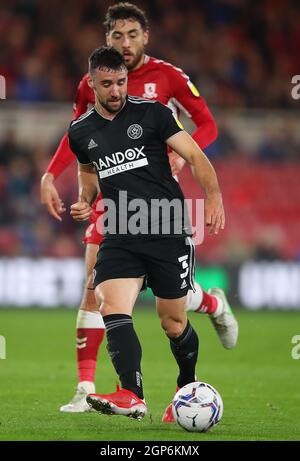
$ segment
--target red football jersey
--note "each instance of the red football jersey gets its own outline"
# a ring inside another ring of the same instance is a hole
[[[207,106],[205,101],[199,94],[197,90],[188,77],[182,70],[164,61],[145,55],[144,64],[139,68],[128,73],[128,94],[149,99],[157,100],[170,107],[177,116],[182,112],[192,119],[197,128],[192,136],[202,149],[214,141],[217,135],[217,129],[214,119]],[[76,157],[69,148],[67,134],[65,134],[51,162],[48,167],[47,171],[52,173],[55,177],[59,176]],[[74,118],[76,119],[88,110],[95,102],[94,93],[87,83],[88,75],[87,73],[80,82],[78,87],[74,105]]]

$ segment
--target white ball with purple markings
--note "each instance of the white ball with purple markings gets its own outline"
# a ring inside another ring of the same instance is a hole
[[[221,396],[215,388],[209,384],[202,382],[194,382],[186,385],[179,390],[175,395],[172,402],[172,410],[175,421],[184,429],[191,432],[205,432],[220,422],[223,412],[223,402]]]

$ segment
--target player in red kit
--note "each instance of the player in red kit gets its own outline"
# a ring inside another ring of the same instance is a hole
[[[152,100],[157,100],[171,108],[177,116],[182,112],[192,119],[197,128],[192,136],[202,150],[215,140],[217,135],[216,124],[205,102],[186,74],[181,70],[164,61],[145,55],[145,48],[149,39],[148,23],[144,13],[133,4],[121,2],[109,8],[106,16],[107,44],[112,46],[122,53],[128,70],[128,94]],[[70,403],[61,407],[62,412],[81,412],[90,410],[85,399],[86,395],[95,393],[94,378],[96,367],[97,354],[105,332],[104,324],[93,293],[92,273],[99,245],[104,238],[96,224],[100,214],[97,210],[101,209],[101,193],[93,204],[93,212],[83,240],[86,244],[86,282],[83,296],[77,319],[77,351],[78,385],[76,393]],[[208,313],[213,324],[224,347],[229,349],[235,346],[238,335],[238,326],[222,290],[213,288],[207,293],[196,283],[196,290],[188,293],[186,310]],[[64,208],[53,181],[76,159],[69,147],[67,134],[65,134],[41,181],[41,199],[51,215],[60,221]],[[86,74],[79,84],[74,107],[74,118],[76,119],[87,111],[95,102],[93,89],[88,86],[88,74]],[[170,163],[174,175],[183,167],[182,160],[174,153],[170,153]],[[97,149],[97,144],[91,138],[88,149]],[[172,420],[170,410],[163,421]]]

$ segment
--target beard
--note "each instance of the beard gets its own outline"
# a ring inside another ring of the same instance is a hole
[[[132,60],[130,63],[126,63],[126,59],[125,58],[125,63],[128,70],[130,71],[134,69],[139,63],[144,53],[144,49],[143,48],[137,52],[135,56],[132,56],[133,59]]]
[[[101,105],[110,113],[116,113],[120,111],[120,110],[123,106],[125,99],[126,98],[120,98],[119,100],[111,101],[101,101]]]

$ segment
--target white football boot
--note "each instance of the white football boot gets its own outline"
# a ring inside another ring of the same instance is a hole
[[[226,349],[230,349],[234,348],[237,342],[238,336],[238,323],[230,307],[225,294],[223,290],[219,288],[210,288],[208,291],[209,294],[215,296],[218,300],[219,304],[217,310],[214,314],[209,315],[211,321],[219,337],[222,344]]]
[[[93,411],[91,408],[86,401],[87,394],[95,393],[95,386],[93,382],[87,381],[82,381],[77,386],[75,395],[69,403],[60,407],[60,411],[63,412],[77,413]]]

